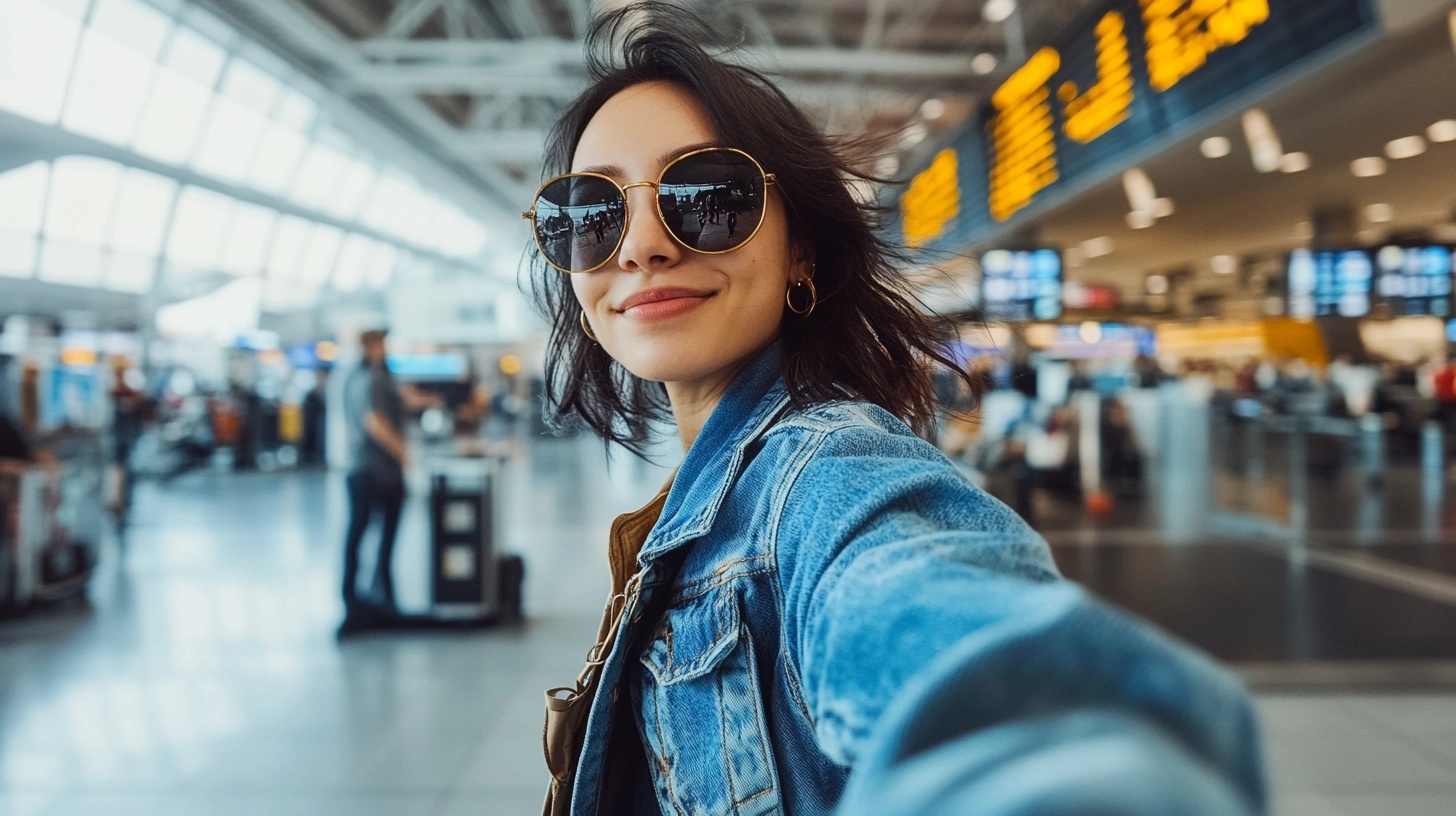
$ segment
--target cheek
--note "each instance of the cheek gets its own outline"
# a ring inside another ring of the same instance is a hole
[[[581,274],[571,276],[571,286],[577,300],[583,309],[590,316],[594,311],[596,305],[606,294],[608,286],[596,276]]]

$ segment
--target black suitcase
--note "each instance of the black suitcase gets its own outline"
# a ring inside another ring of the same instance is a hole
[[[499,558],[497,564],[498,589],[497,596],[498,622],[507,624],[520,622],[523,618],[522,590],[525,570],[523,557],[515,554],[506,554]]]

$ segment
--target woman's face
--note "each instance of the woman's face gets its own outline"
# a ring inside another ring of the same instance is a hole
[[[793,264],[782,203],[770,186],[761,230],[746,245],[725,254],[707,255],[683,248],[667,232],[657,214],[654,189],[643,185],[627,190],[629,219],[619,253],[597,272],[571,274],[571,283],[594,334],[605,350],[634,375],[650,381],[685,384],[714,381],[715,375],[730,373],[777,336]],[[693,148],[719,144],[706,112],[691,94],[668,82],[649,82],[630,87],[608,100],[588,123],[573,158],[572,171],[592,170],[614,178],[619,184],[656,180],[664,165]],[[645,295],[654,300],[635,306]]]

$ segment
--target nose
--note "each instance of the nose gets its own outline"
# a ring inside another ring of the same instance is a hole
[[[647,271],[669,268],[680,262],[683,250],[669,234],[658,213],[656,198],[656,185],[644,182],[628,185],[624,189],[629,199],[629,220],[618,255],[617,266],[626,271]]]

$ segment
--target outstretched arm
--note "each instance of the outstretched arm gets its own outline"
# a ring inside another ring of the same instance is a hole
[[[785,505],[796,508],[781,530],[779,554],[789,640],[811,719],[825,753],[854,769],[841,809],[844,814],[1149,814],[1244,814],[1264,812],[1266,800],[1256,723],[1243,686],[1208,658],[1104,604],[1057,576],[1044,543],[1005,507],[969,485],[930,448],[912,437],[889,439],[881,433],[849,428],[831,433],[792,486]]]

